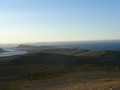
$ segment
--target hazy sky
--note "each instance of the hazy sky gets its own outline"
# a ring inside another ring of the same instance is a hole
[[[120,0],[0,0],[0,43],[10,43],[39,42],[63,41],[68,41],[99,40],[116,39],[120,39]]]

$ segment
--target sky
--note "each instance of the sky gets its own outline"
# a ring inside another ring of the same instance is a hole
[[[76,41],[97,40],[119,40],[120,38],[120,0],[0,0],[0,44],[13,43],[22,43],[41,42],[45,42],[64,41]]]

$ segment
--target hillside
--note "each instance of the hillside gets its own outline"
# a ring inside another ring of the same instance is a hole
[[[98,90],[97,88],[104,88],[102,87],[108,88],[112,85],[115,87],[119,87],[118,84],[120,84],[120,82],[115,80],[120,80],[120,72],[119,74],[120,68],[120,55],[119,51],[96,51],[97,55],[101,53],[101,56],[92,57],[85,55],[87,56],[77,56],[61,54],[45,53],[41,52],[37,53],[29,53],[25,55],[6,57],[4,57],[0,58],[0,90],[33,90],[39,88],[38,90],[59,90],[61,87],[61,90],[70,90],[69,87],[72,90],[80,90],[82,85],[84,84],[86,86],[81,90],[89,90],[85,88],[94,88],[92,87],[96,88],[91,90]],[[112,55],[115,57],[107,57],[110,56]],[[102,83],[104,84],[99,85],[97,84]],[[76,89],[73,87],[77,87]],[[91,54],[92,53],[88,54],[91,55]],[[69,83],[67,81],[68,79]],[[88,53],[90,52],[85,52]],[[52,88],[54,89],[49,89]]]
[[[27,45],[20,45],[15,48],[18,50],[27,50],[28,51],[32,50],[37,51],[45,49],[54,49],[59,47],[55,46],[39,46]]]
[[[55,53],[41,52],[33,53],[29,53],[25,55],[16,56],[16,58],[14,58],[12,61],[11,59],[9,63],[22,64],[28,63],[37,64],[82,64],[87,63],[91,64],[89,63],[94,64],[112,64],[116,63],[114,64],[119,64],[120,60],[119,62],[120,58],[120,51],[98,51],[88,52],[89,51],[81,53],[80,52],[74,55],[68,54],[69,55],[64,54],[65,52],[61,54],[56,54],[56,51]],[[0,60],[4,61],[1,59],[8,59],[15,56],[11,56],[11,57],[0,58]]]
[[[32,49],[27,53],[40,53],[38,52],[45,53],[58,54],[68,55],[73,56],[79,53],[85,53],[90,51],[86,49],[72,48],[49,48],[47,49]]]
[[[119,57],[120,53],[119,49],[118,51],[116,50],[100,50],[98,51],[93,51],[82,53],[77,53],[76,56],[83,56],[96,57],[111,57],[112,58]]]

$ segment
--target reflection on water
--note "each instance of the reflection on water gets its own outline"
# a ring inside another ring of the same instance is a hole
[[[6,52],[0,53],[0,57],[4,57],[9,56],[19,55],[26,54],[28,52],[26,51],[8,51],[10,52]]]

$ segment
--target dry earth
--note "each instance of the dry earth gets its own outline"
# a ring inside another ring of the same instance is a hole
[[[26,86],[21,87],[21,90],[120,90],[120,73],[118,72],[107,72],[99,71],[93,72],[95,71],[90,71],[88,72],[82,72],[70,74],[57,78],[47,80],[43,80],[33,81],[31,83],[24,85]]]

